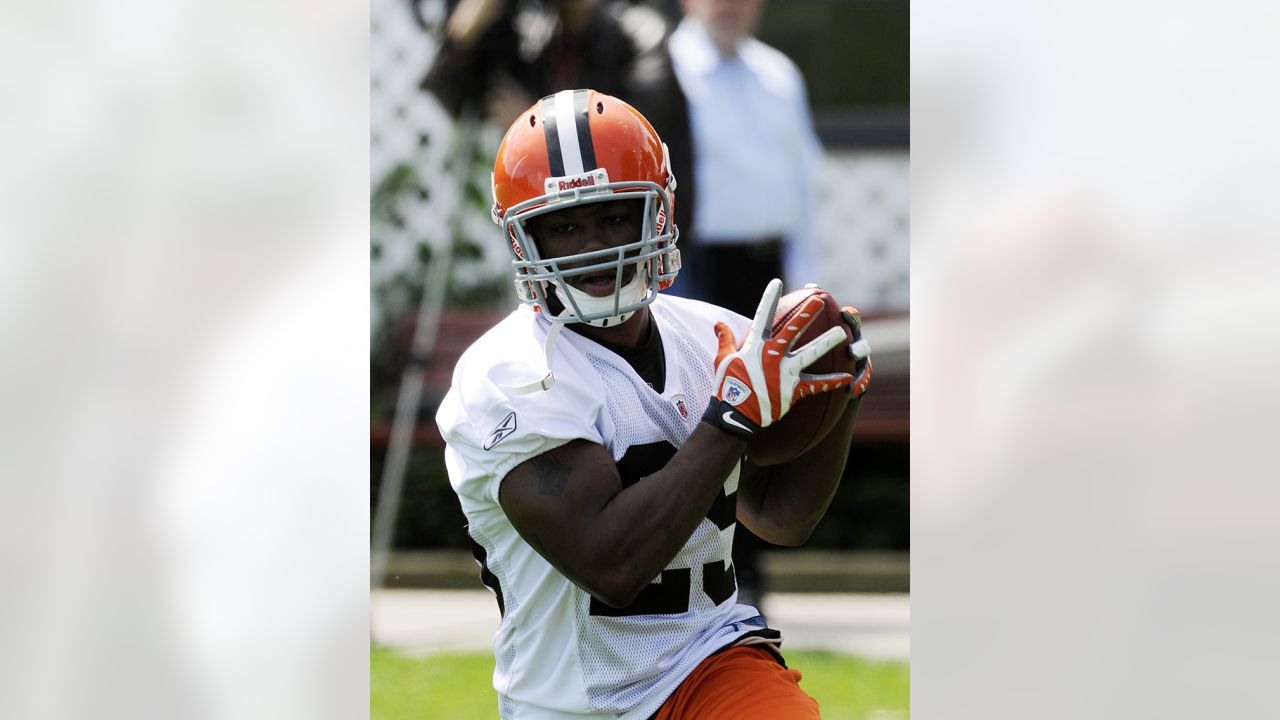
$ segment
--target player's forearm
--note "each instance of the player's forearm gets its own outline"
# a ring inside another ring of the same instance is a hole
[[[759,469],[754,473],[744,472],[739,487],[739,517],[753,532],[771,543],[782,545],[799,545],[804,543],[825,514],[839,486],[849,453],[852,430],[860,400],[854,400],[821,443],[806,453],[785,464]]]
[[[745,450],[745,442],[704,423],[697,427],[688,440],[662,469],[623,490],[611,499],[593,521],[599,532],[601,556],[596,562],[615,570],[607,582],[607,596],[600,599],[612,604],[625,605],[663,570],[686,543],[722,491],[724,482]]]

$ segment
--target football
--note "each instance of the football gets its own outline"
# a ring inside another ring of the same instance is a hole
[[[756,465],[766,466],[785,463],[813,448],[825,437],[840,417],[848,404],[848,393],[844,388],[800,399],[779,421],[761,430],[748,445],[746,458]],[[774,317],[771,335],[792,322],[804,301],[814,294],[823,300],[823,308],[810,321],[792,347],[797,348],[816,338],[831,327],[841,327],[851,343],[850,331],[841,318],[841,305],[826,291],[814,284],[780,297]],[[805,373],[820,374],[841,372],[854,373],[854,360],[847,355],[847,341],[822,356],[805,369]]]

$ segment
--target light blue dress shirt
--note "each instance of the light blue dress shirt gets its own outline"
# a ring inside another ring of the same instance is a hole
[[[817,175],[823,150],[813,128],[803,78],[794,63],[780,52],[750,37],[740,41],[736,57],[724,57],[697,19],[685,18],[669,39],[674,71],[689,104],[698,200],[693,221],[698,241],[707,245],[775,236],[784,237],[788,289],[799,287],[798,283],[818,281],[814,256],[818,248],[816,233]]]

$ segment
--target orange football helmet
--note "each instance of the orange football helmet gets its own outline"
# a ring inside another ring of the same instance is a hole
[[[630,105],[614,97],[591,90],[565,90],[546,97],[521,114],[508,130],[498,150],[492,177],[492,216],[509,240],[517,291],[520,299],[555,322],[585,322],[600,328],[622,323],[673,283],[681,267],[673,211],[675,180],[670,168],[666,147],[648,121]],[[553,258],[543,258],[525,226],[530,218],[570,206],[629,198],[644,202],[642,233],[636,241],[619,247]],[[613,296],[595,297],[572,287],[566,279],[604,272],[616,271]],[[547,304],[548,292],[553,292],[567,311],[554,317]],[[637,265],[634,278],[623,286],[624,267]]]

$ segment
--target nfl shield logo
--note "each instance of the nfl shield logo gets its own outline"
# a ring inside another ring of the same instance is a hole
[[[751,394],[751,390],[746,385],[736,378],[729,377],[724,380],[722,399],[726,401],[731,405],[736,406],[745,401]]]
[[[682,418],[688,418],[688,411],[684,395],[678,395],[673,398],[674,404]]]

